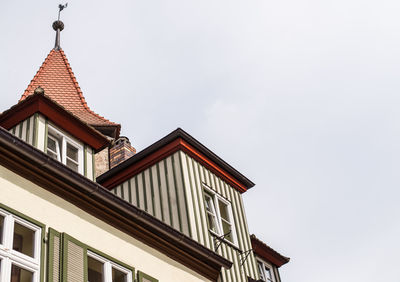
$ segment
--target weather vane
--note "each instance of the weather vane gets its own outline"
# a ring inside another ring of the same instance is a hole
[[[63,4],[59,4],[58,8],[59,7],[58,17],[58,20],[60,20],[60,15],[61,11],[65,8],[67,8],[68,4],[67,2],[66,4],[62,5]]]
[[[67,7],[68,3],[67,3],[63,5],[61,4],[59,4],[58,20],[54,22],[52,26],[53,28],[56,32],[56,37],[54,50],[59,50],[61,49],[60,44],[60,33],[64,28],[64,24],[61,20],[60,22],[60,15],[61,11]]]

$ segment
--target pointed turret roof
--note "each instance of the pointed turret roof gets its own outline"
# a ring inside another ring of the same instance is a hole
[[[108,129],[114,128],[114,138],[118,136],[120,128],[119,124],[112,122],[92,111],[88,106],[68,61],[62,49],[52,49],[23,94],[20,100],[21,101],[33,94],[35,89],[39,86],[43,88],[45,92],[45,95],[63,107],[84,122],[97,128],[108,128],[107,132],[111,131]]]

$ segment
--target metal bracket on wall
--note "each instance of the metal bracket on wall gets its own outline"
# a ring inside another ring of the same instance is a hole
[[[215,252],[216,252],[221,245],[223,240],[224,240],[226,236],[228,236],[231,232],[230,230],[228,233],[224,234],[221,236],[215,237],[214,246]]]
[[[246,261],[253,250],[254,249],[249,249],[249,250],[241,252],[240,251],[239,257],[240,255],[240,263],[242,267],[243,265]]]

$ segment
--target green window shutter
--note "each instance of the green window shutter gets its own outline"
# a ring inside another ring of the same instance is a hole
[[[51,228],[49,228],[48,237],[48,260],[47,277],[48,277],[47,281],[50,282],[58,282],[60,281],[61,265],[61,234],[55,230]]]
[[[63,232],[62,237],[62,282],[87,282],[87,249],[85,245],[67,234]]]
[[[137,271],[137,276],[138,282],[158,282],[158,280],[140,271]]]

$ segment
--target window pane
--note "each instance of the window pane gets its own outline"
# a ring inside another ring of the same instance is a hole
[[[262,263],[258,261],[257,264],[260,277],[260,278],[262,281],[266,281],[265,278],[263,267],[263,264]]]
[[[33,273],[27,270],[13,264],[12,266],[11,273],[11,282],[32,282],[33,280]]]
[[[228,210],[228,206],[224,203],[222,201],[218,201],[219,203],[220,214],[222,218],[229,222],[230,222],[229,217]]]
[[[232,232],[230,232],[231,230],[231,225],[223,220],[222,219],[223,234],[229,234],[224,237],[224,238],[232,242]]]
[[[68,142],[67,145],[67,157],[68,157],[73,160],[77,162],[78,162],[78,149],[70,144]]]
[[[75,171],[78,171],[78,164],[77,164],[74,162],[68,159],[67,158],[67,162],[66,165],[70,168]]]
[[[267,279],[272,281],[272,278],[270,269],[267,267],[265,267],[265,272]]]
[[[88,257],[88,282],[103,282],[104,277],[103,270],[103,263],[98,261],[95,259],[89,256]]]
[[[3,239],[3,230],[4,220],[4,216],[0,215],[0,244],[3,244],[2,237]]]
[[[49,134],[47,140],[47,154],[54,159],[61,161],[59,160],[61,160],[60,156],[61,148],[59,148],[60,144],[61,144],[59,140],[54,136]]]
[[[35,231],[32,230],[16,222],[15,221],[14,227],[13,246],[13,250],[20,252],[31,257],[35,256],[34,255],[34,245]]]
[[[207,213],[208,219],[209,229],[217,233],[218,233],[218,231],[216,225],[216,221],[215,216],[211,215],[213,214]]]
[[[213,213],[214,213],[213,205],[211,197],[207,195],[205,195],[206,207],[207,211]]]
[[[56,141],[52,138],[49,135],[47,142],[47,148],[54,152],[56,152]]]
[[[58,158],[57,154],[52,152],[53,151],[47,150],[47,155],[48,155],[52,158],[56,160],[58,160]]]
[[[126,280],[127,274],[118,270],[114,268],[112,268],[112,282],[126,282]]]

